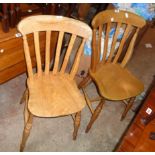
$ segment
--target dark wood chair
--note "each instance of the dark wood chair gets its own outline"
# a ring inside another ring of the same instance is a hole
[[[91,68],[89,69],[89,73],[87,77],[79,84],[79,88],[82,88],[88,105],[92,114],[92,116],[86,130],[87,133],[94,122],[97,118],[103,106],[105,99],[115,101],[122,100],[126,107],[122,115],[121,120],[124,119],[128,111],[131,107],[134,101],[134,98],[142,92],[144,88],[143,83],[136,78],[126,67],[126,65],[130,59],[132,55],[135,41],[139,31],[139,29],[143,27],[146,23],[144,19],[139,16],[129,12],[123,11],[111,10],[107,10],[97,14],[94,18],[92,22],[93,31],[92,52]],[[89,99],[87,94],[84,88],[87,86],[90,81],[95,82],[99,92],[99,97],[94,100]],[[109,35],[111,28],[115,28],[115,32],[113,36],[112,44],[110,49],[108,49]],[[125,45],[126,47],[126,42],[128,39],[128,47],[123,59],[121,53]],[[105,35],[104,42],[104,48],[101,52],[101,38],[104,31]],[[120,28],[125,29],[121,40],[118,39],[119,31],[120,33]],[[94,110],[91,103],[95,101],[100,101],[96,109]],[[119,40],[120,42],[119,46],[117,49],[116,44]],[[119,60],[121,56],[121,61]]]

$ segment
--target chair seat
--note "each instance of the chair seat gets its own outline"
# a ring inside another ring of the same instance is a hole
[[[122,100],[137,96],[138,95],[144,90],[144,87],[142,82],[138,80],[135,76],[125,68],[123,68],[118,64],[107,63],[105,64],[99,64],[101,65],[97,67],[99,67],[95,73],[90,72],[91,77],[93,78],[99,88],[100,94],[104,97],[110,100]]]
[[[41,117],[54,117],[59,116],[72,114],[82,110],[86,104],[83,96],[80,92],[76,85],[76,83],[73,79],[72,81],[67,74],[61,75],[59,74],[55,75],[51,74],[47,75],[44,75],[40,77],[36,74],[33,78],[33,80],[29,80],[27,81],[30,97],[29,95],[28,107],[29,111],[34,115]]]

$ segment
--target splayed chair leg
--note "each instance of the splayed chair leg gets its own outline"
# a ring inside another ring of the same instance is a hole
[[[86,129],[85,132],[88,133],[88,132],[92,126],[95,121],[98,117],[102,109],[104,102],[104,101],[102,98],[101,101],[96,108],[93,114],[92,115],[91,119],[90,120],[89,124],[88,124]]]
[[[134,102],[135,98],[134,96],[133,98],[131,98],[126,106],[126,107],[121,117],[121,121],[124,120],[124,119],[126,116],[128,112],[131,108]]]
[[[77,135],[79,127],[80,127],[81,115],[81,111],[79,112],[77,112],[75,116],[74,125],[73,139],[74,140],[76,140]]]
[[[30,131],[32,127],[33,116],[30,112],[29,115],[27,123],[26,123],[24,128],[23,135],[20,147],[20,151],[21,153],[24,149],[25,145],[30,133]]]

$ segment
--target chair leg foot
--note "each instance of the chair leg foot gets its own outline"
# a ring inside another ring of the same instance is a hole
[[[78,88],[80,89],[86,86],[87,86],[88,82],[92,81],[91,80],[91,78],[88,73],[87,76],[79,83]]]
[[[126,107],[121,117],[121,121],[123,121],[126,116],[128,112],[131,108],[134,102],[135,98],[136,97],[132,98],[131,98],[126,106]]]
[[[88,133],[93,124],[98,117],[102,109],[104,102],[103,98],[96,108],[90,120],[89,124],[88,124],[86,129],[85,132]]]
[[[25,145],[30,133],[31,127],[32,129],[32,125],[33,115],[31,114],[29,114],[29,117],[27,122],[24,128],[22,139],[20,147],[20,152],[23,152]]]
[[[74,140],[76,140],[77,135],[79,127],[80,127],[81,115],[81,111],[79,112],[77,112],[75,116],[74,125],[73,139]]]
[[[28,96],[28,89],[26,89],[23,94],[22,99],[21,97],[20,104],[21,104],[25,101],[27,100]]]

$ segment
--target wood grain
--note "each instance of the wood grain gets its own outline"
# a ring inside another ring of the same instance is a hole
[[[74,79],[76,72],[77,72],[80,59],[86,41],[91,34],[91,30],[89,26],[84,23],[66,17],[56,16],[43,15],[41,16],[32,16],[24,19],[19,23],[18,28],[23,36],[24,50],[27,67],[28,74],[27,83],[29,94],[29,98],[25,112],[27,113],[29,111],[32,115],[40,117],[57,117],[67,115],[72,115],[76,113],[74,121],[74,126],[73,139],[75,140],[77,136],[78,130],[80,125],[81,111],[85,106],[85,100],[78,88]],[[36,57],[37,65],[38,69],[36,73],[33,73],[32,62],[30,54],[29,46],[26,35],[34,33],[34,40]],[[77,50],[75,59],[72,66],[70,73],[64,72],[75,41],[76,40],[76,36],[80,37],[82,41],[80,46]],[[53,68],[49,66],[51,62],[49,57],[50,55],[50,41],[54,38],[49,34],[54,31],[57,31],[59,35],[58,36],[55,57],[53,57],[54,64]],[[42,66],[40,53],[39,32],[44,31],[46,32],[45,53],[45,71],[42,70]],[[65,33],[68,33],[72,36],[64,59],[62,63],[62,69],[58,70],[59,69],[60,57],[62,48],[62,44]],[[28,119],[24,129],[22,142],[21,145],[20,150],[23,151],[26,141],[29,135],[30,129],[26,126],[31,126],[31,121],[27,118],[28,116],[26,114],[26,120]]]
[[[127,104],[125,110],[122,115],[122,119],[124,119],[127,113],[131,108],[133,104],[129,99],[137,96],[144,90],[144,86],[142,82],[138,79],[125,67],[130,59],[133,52],[134,45],[140,28],[141,28],[145,25],[146,21],[141,17],[129,12],[120,10],[117,12],[114,10],[107,10],[99,13],[93,18],[92,23],[93,32],[92,45],[91,66],[89,70],[89,76],[95,83],[100,96],[102,97],[101,101],[104,99],[115,101],[127,100],[126,102]],[[88,97],[85,91],[83,91],[85,96],[86,101],[91,112],[92,116],[88,125],[85,132],[88,132],[100,113],[102,105],[101,104],[102,102],[99,103],[97,107],[99,107],[94,111],[91,105],[91,101],[95,101]],[[118,61],[122,53],[126,41],[131,37],[126,53],[124,57],[121,62]],[[112,28],[115,30],[113,37],[111,37],[112,41],[111,47],[109,49],[109,34]],[[78,85],[82,88],[86,87],[87,83],[87,77]],[[104,39],[104,44],[102,61],[101,58],[102,53],[101,44],[101,40]],[[122,34],[122,39],[118,38],[121,27],[124,31]],[[116,44],[119,40],[120,43],[117,49],[115,49]],[[100,35],[103,33],[105,35]]]
[[[115,149],[116,152],[153,152],[155,151],[154,142],[155,144],[154,140],[149,139],[150,132],[154,132],[155,130],[155,120],[153,120],[146,125],[144,124],[143,123],[142,119],[151,116],[145,111],[149,108],[152,109],[152,113],[155,112],[155,108],[154,104],[155,98],[155,83],[153,83],[152,87],[151,85],[151,90],[148,91],[148,95],[147,96],[142,104],[142,106],[139,110],[137,114],[133,120],[130,124],[129,128],[127,129],[121,138],[116,148]]]
[[[17,38],[16,38],[14,33],[18,31],[15,29],[11,29],[11,31],[10,31],[4,35],[4,33],[0,31],[0,34],[5,38],[0,38],[0,46],[1,50],[5,50],[1,53],[0,54],[0,83],[3,83],[7,81],[12,78],[16,77],[16,76],[21,74],[25,72],[26,70],[25,58],[24,54],[22,38],[21,37]],[[32,64],[34,68],[36,66],[34,44],[34,39],[32,34],[28,34],[27,37],[30,50],[30,55],[32,59]],[[45,38],[46,40],[45,33],[43,32],[41,32],[39,36],[40,44],[41,59],[43,64],[45,61]],[[52,32],[50,38],[52,35],[53,39],[50,42],[50,61],[52,58],[55,50],[57,39],[58,33],[56,32]]]

